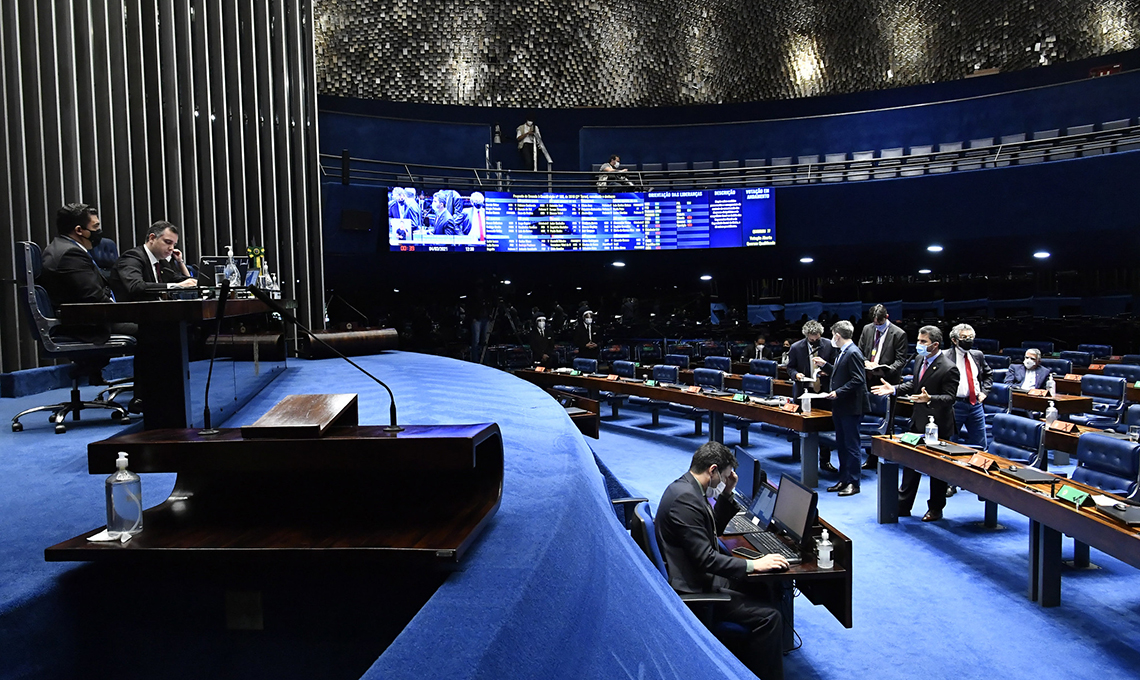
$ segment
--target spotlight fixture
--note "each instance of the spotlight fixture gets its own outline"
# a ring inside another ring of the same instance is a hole
[[[620,268],[626,266],[624,262],[622,261],[614,261],[613,263],[612,261],[612,266]]]
[[[931,245],[927,247],[927,251],[934,253],[938,253],[943,251],[943,246],[935,244],[936,245]]]
[[[1038,259],[1047,259],[1052,255],[1047,251],[1038,251],[1033,254],[1033,256]]]
[[[809,264],[815,261],[812,257],[801,257],[799,261],[800,262],[804,264]]]
[[[917,271],[919,272],[918,273],[922,275],[927,275],[931,273],[931,269],[921,269]]]
[[[708,281],[712,280],[713,276],[706,274],[701,276],[700,275],[700,280],[704,281]]]

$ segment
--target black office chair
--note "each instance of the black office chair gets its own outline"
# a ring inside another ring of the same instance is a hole
[[[123,335],[112,335],[103,345],[76,340],[55,332],[61,322],[54,317],[54,308],[46,291],[34,282],[41,272],[41,250],[37,244],[30,242],[18,242],[16,247],[17,269],[19,280],[19,299],[34,330],[35,337],[45,355],[52,358],[72,360],[115,357],[133,353],[135,337]],[[35,407],[21,412],[12,419],[12,431],[17,432],[24,430],[19,418],[34,412],[49,411],[49,422],[55,423],[56,434],[67,432],[64,421],[69,413],[77,422],[83,409],[110,409],[112,419],[124,424],[131,422],[127,409],[112,400],[96,401],[82,401],[79,390],[79,376],[83,373],[73,364],[71,372],[72,389],[70,402]]]

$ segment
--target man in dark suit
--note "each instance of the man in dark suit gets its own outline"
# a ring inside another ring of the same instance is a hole
[[[749,361],[753,359],[771,359],[771,352],[767,346],[765,334],[759,334],[755,341],[745,352],[742,357],[743,361]]]
[[[884,379],[891,385],[900,384],[902,371],[909,358],[908,344],[906,334],[900,327],[890,322],[887,310],[882,304],[876,304],[870,308],[869,312],[872,322],[864,326],[861,333],[858,346],[865,359],[865,367],[869,374],[868,378],[872,384]],[[864,465],[864,469],[877,469],[877,457],[869,454]]]
[[[914,406],[909,431],[922,434],[931,416],[938,427],[940,438],[947,438],[947,433],[955,433],[954,405],[960,379],[958,371],[952,360],[940,351],[943,339],[941,331],[936,326],[925,326],[919,329],[914,379],[895,387],[884,380],[872,390],[876,395],[887,396],[894,394],[901,396],[912,396]],[[905,467],[900,489],[899,512],[900,517],[909,517],[917,495],[921,473]],[[946,501],[947,484],[943,481],[931,478],[930,482],[931,490],[928,510],[922,518],[924,522],[940,520]]]
[[[828,363],[832,362],[835,356],[835,349],[829,340],[822,338],[823,328],[819,321],[809,320],[802,327],[803,338],[790,346],[788,352],[787,373],[793,385],[793,398],[797,399],[806,391],[826,392],[827,388],[824,382],[828,376],[820,374],[813,360],[816,356]],[[831,463],[829,451],[820,450],[820,469],[835,473],[836,469]],[[793,432],[792,446],[794,459],[800,455],[800,437]],[[818,378],[819,384],[814,384]]]
[[[744,582],[747,574],[786,570],[788,566],[786,559],[774,553],[753,560],[727,555],[719,550],[717,537],[739,509],[731,495],[737,481],[735,456],[731,450],[718,442],[708,442],[697,449],[687,473],[669,485],[663,494],[656,515],[657,538],[668,570],[670,585],[679,593],[721,592],[730,595],[730,601],[715,603],[714,615],[717,619],[737,623],[752,631],[746,657],[740,660],[762,680],[779,680],[783,678],[782,647],[782,615],[759,595],[749,595],[741,590],[749,588]],[[714,509],[705,499],[717,496]]]
[[[578,325],[574,335],[574,343],[578,349],[578,357],[597,359],[599,355],[599,346],[602,341],[602,334],[595,323],[595,315],[593,311],[587,309],[581,313]]]
[[[415,231],[421,229],[421,213],[416,200],[416,194],[413,188],[406,189],[399,187],[394,187],[391,193],[391,200],[388,206],[388,214],[391,227],[396,231],[400,240],[411,239]],[[402,220],[395,222],[391,220]]]
[[[178,246],[179,232],[176,226],[166,221],[156,221],[148,230],[145,243],[122,253],[111,272],[109,282],[118,301],[134,301],[152,299],[160,293],[169,289],[196,287],[197,279],[191,278]]]
[[[1024,359],[1021,364],[1011,364],[1006,374],[1005,383],[1014,388],[1027,389],[1044,389],[1051,371],[1041,366],[1041,351],[1035,347],[1026,350]]]
[[[813,362],[823,372],[830,375],[831,390],[828,396],[834,424],[839,465],[839,481],[826,490],[846,497],[860,492],[860,440],[859,427],[863,414],[870,411],[870,403],[862,354],[852,340],[854,329],[850,321],[839,321],[831,327],[832,343],[837,350],[833,365],[820,357],[813,358]]]
[[[529,340],[533,362],[537,365],[552,368],[556,367],[555,353],[553,347],[553,340],[550,333],[545,316],[540,315],[535,318],[535,324]]]
[[[988,365],[982,352],[972,348],[976,334],[971,325],[962,323],[952,329],[950,335],[953,346],[946,350],[959,373],[960,380],[957,389],[954,410],[955,423],[958,427],[965,426],[966,436],[960,439],[965,443],[973,446],[986,447],[986,439],[984,411],[982,404],[992,388],[993,369]],[[954,435],[961,434],[956,429]]]

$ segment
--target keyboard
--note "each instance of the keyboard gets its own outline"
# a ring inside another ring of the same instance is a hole
[[[724,535],[735,534],[744,534],[761,532],[766,529],[755,525],[748,519],[746,515],[738,514],[731,519],[723,532]]]
[[[761,533],[755,533],[745,534],[745,538],[752,547],[762,554],[779,554],[785,557],[789,563],[797,564],[802,561],[798,552],[781,541],[772,533],[765,532]]]

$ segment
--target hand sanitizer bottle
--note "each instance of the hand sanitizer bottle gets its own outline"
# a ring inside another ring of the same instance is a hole
[[[817,541],[817,567],[821,569],[832,569],[834,565],[833,558],[833,545],[829,538],[829,533],[827,529],[823,529],[821,536]]]
[[[1049,401],[1048,407],[1045,413],[1045,419],[1046,427],[1050,426],[1058,419],[1059,412],[1053,401]]]
[[[224,275],[229,281],[232,289],[241,285],[239,270],[234,260],[233,249],[231,245],[226,246],[227,254],[227,263],[224,269]]]
[[[924,441],[927,445],[934,445],[938,443],[939,437],[938,427],[934,420],[934,416],[929,416],[929,421],[925,428]]]
[[[1048,377],[1045,385],[1048,395],[1051,399],[1056,397],[1056,386],[1054,378],[1051,372]]]
[[[801,397],[801,410],[802,414],[806,415],[811,413],[811,400],[808,396],[806,391]]]
[[[116,462],[117,470],[106,479],[107,530],[111,535],[116,536],[126,533],[132,535],[141,532],[143,527],[141,492],[141,481],[138,475],[128,470],[128,454],[120,451]]]

